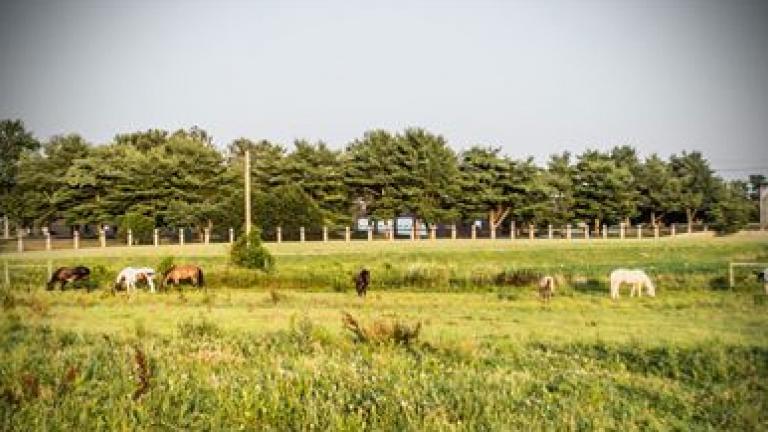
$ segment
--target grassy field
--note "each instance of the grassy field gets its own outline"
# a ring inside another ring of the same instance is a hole
[[[277,259],[277,270],[268,276],[228,266],[223,245],[92,250],[4,254],[12,284],[3,289],[0,342],[0,430],[136,430],[705,430],[767,430],[768,418],[768,306],[755,303],[761,287],[746,270],[738,274],[736,290],[726,289],[727,263],[732,260],[768,261],[768,238],[754,235],[731,238],[699,238],[628,242],[542,242],[438,241],[269,245]],[[164,256],[204,266],[208,291],[187,290],[129,296],[105,290],[115,272],[125,265],[156,265]],[[644,267],[657,283],[657,298],[608,299],[605,274],[616,266]],[[42,286],[49,265],[84,264],[93,268],[96,290],[45,291]],[[551,304],[541,304],[532,285],[509,283],[516,275],[556,274],[562,281]],[[354,297],[351,276],[361,265],[372,269],[373,288],[366,300]],[[361,325],[356,333],[342,326],[342,313],[348,313]]]

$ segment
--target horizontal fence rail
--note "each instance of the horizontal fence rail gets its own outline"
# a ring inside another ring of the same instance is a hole
[[[418,228],[413,227],[409,230],[393,230],[391,226],[362,229],[356,229],[351,226],[324,226],[264,229],[261,233],[263,241],[269,243],[295,242],[300,243],[386,241],[482,240],[508,241],[585,240],[653,240],[665,237],[677,237],[689,234],[706,233],[710,231],[707,225],[702,224],[694,225],[689,231],[688,224],[653,225],[649,224],[624,225],[603,225],[598,228],[581,224],[559,225],[532,225],[512,222],[492,229],[488,226],[443,224],[431,225],[420,224]],[[85,233],[75,231],[70,235],[54,234],[44,228],[40,230],[21,229],[0,240],[0,252],[4,253],[69,249],[94,248],[177,245],[233,244],[239,234],[232,228],[205,229],[201,230],[156,228],[149,232],[135,233],[130,230],[118,233],[101,230]]]

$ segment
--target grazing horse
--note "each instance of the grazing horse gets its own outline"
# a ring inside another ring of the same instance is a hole
[[[126,267],[119,273],[115,281],[115,287],[117,287],[124,283],[127,292],[134,291],[136,290],[136,282],[142,281],[147,283],[152,293],[156,292],[153,279],[156,273],[153,268],[138,268]]]
[[[540,279],[539,284],[539,296],[542,301],[547,302],[549,301],[554,293],[555,287],[555,279],[551,276],[545,276]]]
[[[354,278],[356,290],[358,296],[362,297],[366,296],[367,290],[370,283],[370,272],[364,268]]]
[[[193,265],[175,265],[163,274],[162,286],[166,286],[170,282],[171,282],[178,287],[180,281],[189,281],[194,286],[204,286],[204,281],[202,269],[200,267]]]
[[[634,296],[636,291],[639,298],[642,295],[642,288],[645,287],[649,296],[654,297],[655,295],[655,288],[651,280],[645,272],[641,270],[617,269],[610,273],[610,294],[612,299],[618,299],[620,286],[624,283],[628,283],[632,286],[630,296]]]
[[[87,279],[90,275],[90,271],[87,267],[81,266],[77,266],[75,267],[62,267],[54,271],[46,286],[47,290],[54,290],[56,282],[60,282],[60,290],[64,290],[65,285],[70,282]]]

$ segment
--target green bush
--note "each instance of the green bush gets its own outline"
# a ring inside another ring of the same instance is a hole
[[[237,266],[269,272],[274,269],[274,258],[261,243],[260,234],[259,230],[255,229],[248,235],[242,235],[233,245],[230,254],[230,261]]]

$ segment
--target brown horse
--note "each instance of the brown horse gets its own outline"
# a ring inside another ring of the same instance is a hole
[[[364,268],[355,276],[355,281],[356,289],[358,296],[362,297],[366,296],[367,290],[370,283],[370,271]]]
[[[54,271],[46,286],[47,290],[54,290],[56,282],[60,283],[60,290],[64,290],[65,285],[70,282],[87,279],[90,275],[90,271],[87,267],[81,266],[75,267],[62,267]]]
[[[162,285],[165,286],[170,282],[177,286],[179,286],[180,281],[189,281],[194,286],[204,286],[204,281],[202,269],[200,267],[193,265],[174,265],[167,271],[163,275]]]

